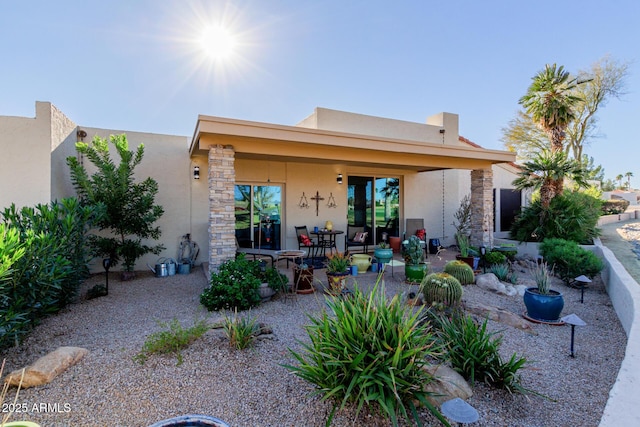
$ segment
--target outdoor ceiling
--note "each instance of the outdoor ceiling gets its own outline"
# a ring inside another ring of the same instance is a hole
[[[381,168],[403,169],[417,172],[444,169],[477,169],[490,168],[492,164],[515,161],[515,154],[506,151],[490,150],[468,146],[456,146],[338,132],[294,126],[286,126],[206,116],[199,116],[198,124],[190,148],[190,155],[207,155],[210,145],[233,145],[237,159],[249,159],[311,163],[339,163],[348,165]]]

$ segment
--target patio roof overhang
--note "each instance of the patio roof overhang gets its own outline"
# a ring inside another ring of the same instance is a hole
[[[507,151],[491,150],[469,146],[452,146],[434,142],[427,142],[397,139],[316,129],[296,126],[288,126],[200,115],[190,147],[190,155],[206,155],[212,145],[230,145],[234,147],[236,158],[309,163],[338,163],[356,166],[399,169],[418,172],[446,169],[482,169],[489,168],[496,163],[515,162],[515,154]]]

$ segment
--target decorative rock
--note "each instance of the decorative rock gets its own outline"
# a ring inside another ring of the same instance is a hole
[[[469,312],[485,318],[505,324],[533,335],[537,335],[536,331],[532,329],[531,324],[525,320],[519,315],[517,315],[507,310],[474,302],[464,301],[464,309]]]
[[[489,291],[504,295],[508,295],[505,285],[492,273],[485,274],[479,275],[476,278],[476,285],[480,288]]]
[[[463,377],[451,368],[445,365],[428,365],[423,368],[427,371],[434,377],[434,381],[425,386],[425,390],[433,393],[435,395],[427,397],[427,400],[434,405],[439,406],[443,403],[453,398],[458,397],[462,399],[469,399],[473,394],[472,389]]]
[[[528,286],[522,284],[518,284],[513,286],[519,296],[524,296],[524,294]]]
[[[77,347],[59,347],[58,349],[40,358],[33,364],[24,368],[25,372],[22,382],[21,388],[28,388],[49,383],[60,374],[83,358],[89,352],[86,349]],[[22,368],[11,373],[5,378],[5,382],[10,385],[19,386],[22,374]]]

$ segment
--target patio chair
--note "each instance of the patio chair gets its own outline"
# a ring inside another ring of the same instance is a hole
[[[318,248],[318,244],[312,240],[309,234],[308,230],[306,226],[294,226],[296,233],[298,244],[298,249],[301,250],[307,251],[307,257],[313,259]]]
[[[368,253],[369,236],[364,226],[357,226],[347,225],[347,231],[345,235],[345,253],[354,251],[350,248],[358,247],[364,253]]]

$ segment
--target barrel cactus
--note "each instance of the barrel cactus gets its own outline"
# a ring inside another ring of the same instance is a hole
[[[462,284],[453,276],[447,273],[442,272],[440,273],[433,273],[426,276],[421,283],[421,288],[424,296],[424,300],[426,304],[441,303],[447,306],[455,305],[460,302],[463,292]]]
[[[465,262],[457,260],[452,260],[447,263],[444,268],[444,272],[450,274],[456,278],[463,285],[470,284],[474,283],[475,279],[473,269]]]

